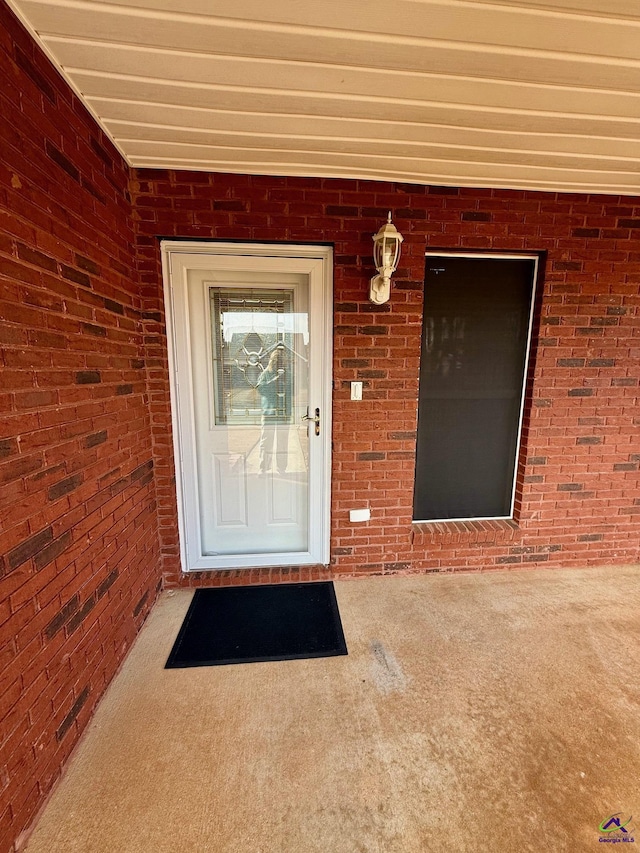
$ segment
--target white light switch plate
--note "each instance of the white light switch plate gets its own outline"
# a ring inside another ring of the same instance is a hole
[[[351,401],[362,401],[363,385],[363,381],[351,381]]]

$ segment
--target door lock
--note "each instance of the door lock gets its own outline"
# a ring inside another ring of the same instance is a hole
[[[320,435],[320,409],[316,407],[314,416],[310,416],[307,411],[307,414],[302,416],[302,421],[310,421],[314,422],[315,426],[315,435],[318,436]]]

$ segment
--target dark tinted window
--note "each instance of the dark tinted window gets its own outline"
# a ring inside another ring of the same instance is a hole
[[[509,517],[511,513],[513,488],[536,261],[529,259],[466,258],[429,256],[426,260],[425,286],[414,507],[415,520]]]

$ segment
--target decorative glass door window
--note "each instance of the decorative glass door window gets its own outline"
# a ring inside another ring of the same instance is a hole
[[[300,372],[297,368],[308,361],[306,352],[309,340],[307,314],[293,313],[293,294],[289,289],[236,291],[212,286],[210,290],[215,396],[215,424],[258,425],[265,414],[277,423],[291,423],[293,414],[292,403],[295,380]]]

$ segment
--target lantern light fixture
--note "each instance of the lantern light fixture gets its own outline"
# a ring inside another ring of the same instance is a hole
[[[378,272],[370,281],[370,301],[376,304],[384,304],[389,300],[392,274],[396,271],[400,257],[400,248],[404,238],[392,223],[390,211],[387,221],[372,238],[374,243],[373,256],[375,266]]]

